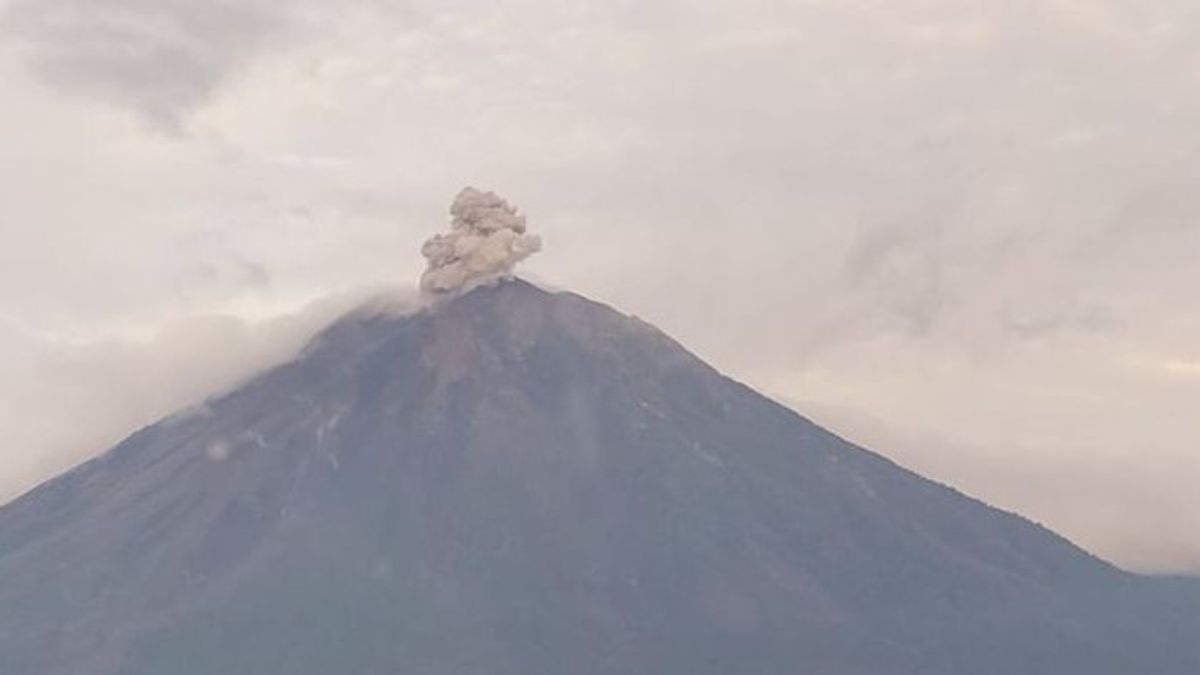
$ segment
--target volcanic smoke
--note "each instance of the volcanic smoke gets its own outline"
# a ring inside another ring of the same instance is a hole
[[[426,293],[455,295],[482,285],[487,285],[511,276],[516,264],[541,249],[542,242],[538,236],[526,233],[526,217],[504,199],[492,192],[484,192],[467,186],[457,195],[450,208],[452,219],[449,233],[435,235],[424,243],[421,251],[428,265],[420,280],[420,288]]]

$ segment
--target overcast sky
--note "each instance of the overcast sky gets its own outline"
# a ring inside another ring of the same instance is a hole
[[[760,0],[455,1],[451,0],[0,0],[0,500],[12,496],[161,416],[286,355],[367,287],[414,285],[422,267],[418,244],[445,226],[447,205],[463,184],[495,190],[522,207],[547,246],[523,268],[536,279],[588,294],[658,324],[724,370],[909,467],[1050,526],[1109,559],[1140,570],[1200,570],[1200,42],[1200,5],[1193,0]]]

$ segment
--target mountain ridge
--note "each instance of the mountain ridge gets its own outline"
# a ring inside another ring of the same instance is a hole
[[[0,635],[0,667],[10,673],[265,673],[376,672],[461,673],[775,672],[800,666],[830,673],[1032,673],[1190,673],[1200,659],[1186,632],[1200,612],[1140,577],[1121,571],[1039,525],[926,479],[842,438],[716,371],[655,327],[572,293],[548,293],[518,279],[486,287],[412,314],[354,312],[318,334],[301,355],[192,411],[148,426],[106,453],[0,509],[0,577],[18,580],[1,588]],[[62,560],[90,560],[87,569],[62,569]]]

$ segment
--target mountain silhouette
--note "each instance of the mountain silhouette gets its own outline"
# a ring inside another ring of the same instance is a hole
[[[718,372],[645,322],[570,293],[551,293],[516,279],[479,289],[411,315],[353,312],[319,334],[299,357],[224,395],[138,431],[121,444],[0,509],[0,672],[9,675],[699,675],[712,674],[919,675],[1195,675],[1200,669],[1200,588],[1190,579],[1156,579],[1125,573],[1033,523],[931,482],[837,436]]]

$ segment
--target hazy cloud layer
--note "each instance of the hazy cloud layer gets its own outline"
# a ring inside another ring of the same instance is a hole
[[[1200,315],[1194,296],[1200,249],[1200,83],[1200,6],[1179,0],[1148,5],[1130,0],[763,2],[408,2],[402,6],[359,0],[338,11],[307,3],[13,0],[2,10],[0,146],[0,354],[30,354],[48,339],[61,349],[215,313],[257,321],[336,289],[419,277],[420,245],[462,184],[484,185],[514,199],[554,246],[526,264],[533,274],[613,302],[666,328],[735,376],[784,397],[904,463],[1055,527],[1099,552],[1144,568],[1200,569],[1200,497],[1178,477],[1197,475]],[[29,443],[8,453],[48,467],[97,449],[46,432],[72,413],[42,393],[28,357],[0,358],[6,427]],[[113,377],[63,367],[61,377],[102,393]],[[116,438],[127,419],[93,419],[94,438]],[[174,393],[183,377],[162,384],[164,402],[188,398]],[[146,132],[147,118],[161,129],[187,129],[185,137]],[[216,343],[192,352],[225,354]]]
[[[29,64],[39,77],[61,90],[136,109],[149,123],[162,130],[178,133],[183,127],[183,115],[204,102],[262,46],[263,40],[281,28],[286,18],[279,10],[288,3],[230,0],[20,0],[6,10],[5,32],[21,40],[26,48]]]
[[[0,387],[0,424],[11,452],[0,475],[0,501],[5,501],[45,476],[63,471],[151,422],[186,408],[203,405],[205,398],[224,392],[259,371],[294,357],[315,332],[346,311],[364,305],[390,309],[416,304],[415,294],[401,290],[366,289],[325,297],[302,308],[259,319],[247,319],[232,315],[194,315],[164,322],[148,333],[116,335],[86,340],[23,333],[17,326],[0,326],[0,375],[15,385]]]

